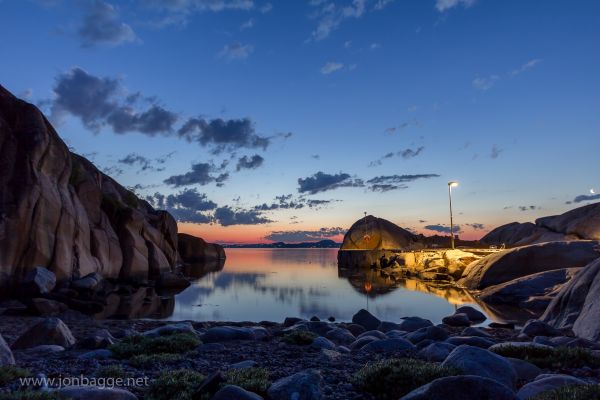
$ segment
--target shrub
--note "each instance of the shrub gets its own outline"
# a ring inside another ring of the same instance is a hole
[[[493,350],[497,354],[507,357],[522,359],[530,362],[541,368],[579,368],[585,366],[596,368],[600,368],[600,358],[592,354],[588,349],[576,347],[567,347],[545,348],[534,346],[504,346]]]
[[[145,398],[149,400],[169,400],[173,399],[184,400],[191,400],[197,389],[204,380],[204,376],[198,372],[183,369],[165,372],[158,377],[153,383],[148,392]]]
[[[315,333],[308,331],[294,331],[287,334],[281,339],[286,343],[299,345],[310,345],[313,341],[318,335]]]
[[[178,361],[182,359],[181,355],[177,354],[163,353],[156,354],[142,354],[131,357],[129,360],[129,364],[137,368],[145,368],[157,365],[161,365]]]
[[[122,365],[118,364],[109,364],[111,365],[100,366],[95,372],[95,377],[110,378],[125,378],[132,375],[125,371]]]
[[[28,370],[20,368],[13,366],[0,366],[0,386],[5,385],[17,379],[26,377],[31,376],[31,372]]]
[[[119,342],[112,345],[109,348],[118,359],[127,359],[139,355],[148,355],[164,353],[173,354],[184,353],[193,349],[202,343],[195,335],[188,333],[177,333],[171,335],[156,337],[149,337],[138,335],[128,337]]]
[[[264,368],[244,368],[242,369],[231,369],[226,374],[226,383],[244,388],[246,390],[260,394],[266,394],[267,390],[271,386],[270,374],[268,370]]]
[[[570,386],[565,386],[552,390],[543,392],[531,398],[531,400],[595,400],[600,399],[600,385],[572,385]]]
[[[66,400],[66,397],[54,392],[44,392],[38,391],[27,390],[23,391],[16,391],[8,393],[0,393],[0,400]]]
[[[415,389],[436,379],[449,376],[460,375],[461,371],[451,368],[443,367],[435,363],[412,359],[389,359],[368,363],[355,374],[352,379],[352,384],[360,390],[370,393],[378,399],[397,399]]]

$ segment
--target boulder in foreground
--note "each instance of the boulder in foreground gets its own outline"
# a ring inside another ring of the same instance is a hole
[[[500,383],[491,379],[478,376],[467,375],[465,376],[456,376],[441,378],[436,380],[413,391],[401,398],[401,400],[501,400],[519,400],[512,390]]]

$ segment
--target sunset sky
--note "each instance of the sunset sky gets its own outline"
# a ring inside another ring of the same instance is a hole
[[[600,200],[600,2],[593,0],[570,1],[504,0],[143,0],[107,1],[99,0],[0,0],[0,83],[15,94],[39,106],[68,145],[156,207],[168,209],[180,220],[180,229],[222,243],[243,242],[341,240],[344,231],[366,211],[419,233],[432,234],[448,232],[448,180],[461,182],[454,192],[455,220],[463,238],[478,238],[497,225],[513,221],[529,221]]]

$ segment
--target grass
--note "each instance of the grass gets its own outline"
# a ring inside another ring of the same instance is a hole
[[[600,399],[600,385],[571,385],[569,386],[565,386],[552,390],[543,392],[531,398],[530,400],[596,400]]]
[[[67,398],[57,393],[26,390],[24,391],[16,391],[8,393],[0,393],[0,400],[65,400]]]
[[[568,347],[542,348],[534,346],[505,346],[492,350],[497,354],[506,357],[516,358],[528,361],[536,365],[541,368],[579,368],[584,366],[588,366],[592,368],[600,368],[600,357],[594,356],[588,349],[576,347]]]
[[[145,397],[148,400],[169,400],[173,399],[184,400],[192,400],[196,391],[205,378],[202,374],[192,370],[180,369],[182,370],[167,371],[160,375],[153,383]]]
[[[25,369],[20,368],[13,366],[0,366],[0,386],[3,386],[19,378],[28,377],[32,375],[30,371]]]
[[[131,375],[124,369],[122,365],[118,364],[109,364],[111,365],[100,366],[95,372],[95,377],[110,378],[125,378]]]
[[[154,366],[166,364],[182,360],[182,356],[180,354],[164,353],[158,353],[156,354],[142,354],[131,357],[129,360],[130,365],[136,368],[146,368]]]
[[[355,374],[350,382],[359,390],[372,394],[376,399],[398,399],[411,391],[436,379],[449,376],[461,375],[461,371],[451,368],[442,367],[438,364],[415,359],[389,359],[368,363]]]
[[[244,388],[246,390],[263,395],[266,394],[267,390],[271,385],[270,374],[266,368],[246,368],[242,369],[232,369],[226,372],[226,383]]]
[[[285,342],[289,344],[304,345],[308,345],[312,344],[313,340],[318,336],[317,334],[309,331],[294,331],[287,334],[281,339]]]
[[[149,337],[138,335],[128,337],[119,342],[112,345],[109,348],[118,359],[129,359],[136,356],[143,355],[168,354],[181,354],[192,350],[202,343],[195,335],[188,333],[176,333],[174,334],[157,337]]]

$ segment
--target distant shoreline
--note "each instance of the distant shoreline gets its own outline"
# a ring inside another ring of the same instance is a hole
[[[293,249],[304,248],[340,248],[343,243],[339,243],[329,240],[322,240],[324,241],[312,242],[292,243],[278,242],[274,243],[254,244],[223,244],[222,246],[225,248],[289,248]]]

